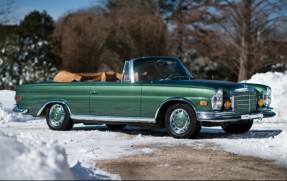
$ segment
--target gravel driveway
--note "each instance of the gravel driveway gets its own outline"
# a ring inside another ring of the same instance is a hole
[[[253,157],[246,157],[223,151],[213,150],[212,146],[201,149],[196,149],[182,145],[180,146],[162,148],[150,154],[127,156],[114,160],[97,161],[96,166],[101,169],[115,174],[119,174],[123,180],[187,180],[213,180],[211,179],[220,180],[287,180],[287,167],[280,166],[271,161]],[[151,148],[157,146],[153,145],[149,145]],[[145,147],[149,147],[146,144]]]

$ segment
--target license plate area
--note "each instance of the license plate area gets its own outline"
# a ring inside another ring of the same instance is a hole
[[[243,120],[254,119],[262,119],[263,118],[263,114],[254,114],[250,115],[241,115],[241,119]]]

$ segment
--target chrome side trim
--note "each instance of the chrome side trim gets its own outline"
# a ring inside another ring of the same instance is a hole
[[[46,106],[52,103],[53,104],[57,103],[64,104],[67,108],[71,116],[71,111],[69,107],[65,101],[61,100],[52,100],[47,102],[41,107],[42,108],[38,111],[37,116],[40,116],[42,112]]]
[[[196,110],[195,107],[192,102],[186,99],[182,98],[171,98],[169,99],[168,99],[161,103],[161,104],[157,110],[155,114],[154,120],[155,118],[155,121],[157,117],[159,112],[164,104],[165,104],[171,101],[179,101],[184,102],[188,104],[194,109],[194,110],[196,114]]]
[[[12,110],[14,112],[20,113],[24,114],[28,112],[28,109],[24,108],[19,108],[16,104]]]
[[[136,117],[122,117],[106,116],[102,116],[84,115],[71,115],[71,119],[74,120],[84,121],[88,121],[103,122],[103,123],[108,122],[119,122],[136,123],[155,123],[155,119],[154,118]]]

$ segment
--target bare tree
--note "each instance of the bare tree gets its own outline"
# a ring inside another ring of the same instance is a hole
[[[56,25],[56,29],[53,36],[60,42],[60,48],[63,61],[63,69],[69,70],[75,72],[94,72],[101,68],[103,64],[115,71],[121,71],[124,60],[138,56],[159,55],[166,55],[168,47],[168,38],[167,29],[161,18],[146,10],[139,10],[140,8],[132,3],[138,3],[138,1],[130,1],[124,6],[114,4],[107,12],[97,13],[89,11],[88,12],[82,11],[70,14],[62,18]],[[126,1],[114,1],[121,4]],[[129,12],[125,10],[130,9]]]
[[[169,50],[173,56],[180,58],[193,73],[197,76],[202,78],[206,78],[209,70],[211,66],[214,70],[214,64],[208,57],[211,43],[207,43],[207,39],[203,35],[203,33],[211,33],[211,31],[205,29],[205,24],[212,20],[210,6],[216,6],[213,4],[218,4],[216,0],[205,1],[195,0],[157,0],[160,14],[161,18],[165,20],[166,23],[169,28],[171,45]],[[215,35],[214,33],[211,35]]]
[[[287,0],[278,0],[276,1],[270,0],[206,0],[202,1],[196,0],[159,0],[161,9],[162,16],[172,28],[171,34],[172,42],[171,52],[187,62],[193,62],[196,57],[206,57],[217,63],[217,67],[224,67],[225,71],[224,73],[227,77],[236,76],[239,81],[247,78],[258,71],[262,71],[278,62],[282,62],[282,58],[286,60],[286,54],[283,50],[287,41],[279,37],[278,29],[283,29],[284,21],[286,24]],[[210,60],[209,64],[213,64]],[[223,74],[223,71],[218,72]]]
[[[54,32],[54,37],[60,41],[60,46],[61,56],[63,60],[63,68],[70,71],[77,72],[81,71],[86,72],[93,72],[97,70],[100,53],[106,40],[108,33],[109,33],[108,28],[110,25],[101,17],[90,13],[86,13],[74,13],[69,15],[65,17],[59,22],[57,22],[55,31]]]
[[[269,35],[272,29],[274,31],[279,27],[273,27],[286,21],[287,4],[287,0],[243,0],[239,1],[225,0],[217,7],[222,20],[218,22],[219,30],[222,32],[221,37],[228,41],[228,44],[233,47],[234,55],[228,60],[230,61],[226,66],[233,67],[238,73],[238,81],[249,78],[251,75],[264,68],[282,61],[278,55],[278,49],[282,48],[282,43],[277,45],[269,42],[279,42],[278,37]],[[226,64],[226,62],[220,61],[220,63]]]
[[[15,9],[16,9],[14,0],[0,0],[0,25],[7,24],[13,22],[14,19],[15,21]]]

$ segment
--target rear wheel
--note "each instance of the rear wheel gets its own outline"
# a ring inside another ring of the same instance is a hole
[[[71,130],[74,124],[72,120],[70,118],[70,114],[66,106],[65,106],[61,104],[53,104],[47,109],[46,116],[46,121],[50,129],[57,130]]]
[[[125,125],[116,125],[110,124],[106,124],[106,127],[110,128],[108,129],[117,130],[122,129],[127,126]]]
[[[251,128],[253,124],[253,120],[249,120],[249,121],[238,123],[225,123],[221,125],[222,129],[226,132],[236,134],[240,133],[244,133],[248,132]]]
[[[197,136],[200,131],[201,127],[201,122],[197,121],[196,118],[194,111],[189,105],[179,103],[181,104],[175,104],[169,107],[166,113],[165,118],[165,126],[167,129],[168,133],[172,136],[176,138],[193,138]]]

